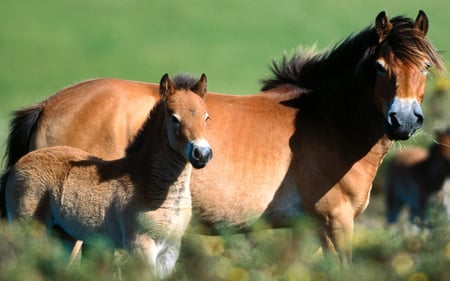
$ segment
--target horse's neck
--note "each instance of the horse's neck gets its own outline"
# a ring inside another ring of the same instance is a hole
[[[301,80],[305,81],[304,88],[315,89],[323,89],[324,87],[336,89],[337,87],[339,92],[356,92],[352,91],[355,86],[352,81],[358,73],[366,71],[364,68],[370,52],[372,43],[371,41],[373,36],[368,31],[359,36],[345,41],[331,51],[320,60],[312,60],[311,63],[306,63],[304,67],[303,67]],[[333,98],[335,93],[331,93]]]

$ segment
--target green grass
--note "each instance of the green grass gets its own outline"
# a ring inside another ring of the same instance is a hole
[[[245,235],[203,236],[189,234],[185,236],[181,254],[176,270],[169,280],[222,280],[237,281],[256,280],[260,281],[279,280],[343,280],[373,281],[386,280],[450,280],[450,240],[448,223],[434,216],[435,227],[430,231],[417,231],[406,223],[387,229],[380,227],[357,225],[354,238],[353,263],[349,270],[342,269],[333,257],[325,257],[317,252],[318,242],[311,222],[301,221],[295,230],[266,230]],[[58,242],[46,236],[44,231],[39,227],[23,228],[16,226],[6,226],[3,222],[0,226],[0,280],[109,280],[137,280],[148,279],[148,275],[143,264],[128,257],[125,253],[120,251],[113,256],[104,243],[97,243],[81,261],[69,268],[67,256]]]
[[[65,86],[93,77],[110,77],[157,82],[165,71],[171,74],[182,72],[197,74],[204,72],[208,75],[209,89],[218,92],[246,94],[258,91],[260,79],[268,75],[268,65],[272,59],[280,58],[284,52],[291,52],[299,46],[326,48],[372,23],[379,11],[386,10],[389,16],[403,14],[415,18],[419,9],[425,10],[430,19],[429,36],[439,50],[448,51],[450,44],[448,33],[450,2],[414,0],[408,1],[359,1],[355,0],[323,1],[288,0],[284,1],[213,1],[199,0],[187,1],[101,0],[59,1],[51,0],[29,1],[2,0],[0,6],[0,154],[8,132],[8,117],[13,110],[42,100]],[[313,258],[317,243],[307,227],[300,227],[301,238],[293,237],[291,232],[283,230],[267,231],[245,237],[241,235],[229,237],[206,237],[190,236],[186,239],[175,280],[449,280],[450,252],[449,228],[444,222],[430,234],[410,234],[383,229],[383,207],[376,193],[368,211],[358,220],[355,237],[355,265],[351,273],[341,272],[327,260]],[[0,280],[119,280],[120,275],[136,280],[142,270],[122,256],[114,258],[106,257],[100,245],[97,255],[90,256],[79,268],[68,270],[63,252],[55,242],[32,230],[24,232],[2,226],[0,233]],[[448,124],[450,117],[450,99],[446,93],[440,98],[434,92],[436,80],[430,79],[424,109],[427,120],[423,131],[411,140],[409,144],[425,145],[431,141],[434,129]],[[396,143],[393,150],[400,150],[406,143]],[[437,116],[435,107],[444,112],[443,116]],[[448,61],[449,53],[444,51],[443,56]]]

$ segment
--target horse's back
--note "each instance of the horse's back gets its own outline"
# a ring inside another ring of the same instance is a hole
[[[44,101],[44,107],[40,116],[38,125],[34,135],[30,140],[30,150],[45,147],[60,145],[65,145],[82,148],[104,159],[115,159],[124,156],[124,149],[133,138],[148,116],[149,111],[159,99],[159,86],[154,84],[116,79],[96,79],[80,83],[62,90]]]

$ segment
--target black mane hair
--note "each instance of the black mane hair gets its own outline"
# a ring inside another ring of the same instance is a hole
[[[399,16],[391,19],[393,27],[389,35],[380,43],[374,26],[370,26],[355,35],[351,35],[327,51],[317,52],[313,49],[297,51],[292,57],[283,56],[280,62],[273,61],[271,67],[272,77],[262,80],[262,91],[268,90],[285,85],[291,85],[314,92],[321,91],[321,89],[338,89],[349,85],[349,82],[356,82],[361,78],[357,76],[364,71],[375,71],[375,56],[381,51],[387,63],[395,63],[392,59],[391,53],[398,59],[407,64],[414,65],[422,64],[425,57],[439,71],[444,71],[444,65],[439,54],[428,39],[418,30],[414,26],[412,19]],[[360,81],[365,84],[372,81]],[[365,75],[373,77],[375,75]]]

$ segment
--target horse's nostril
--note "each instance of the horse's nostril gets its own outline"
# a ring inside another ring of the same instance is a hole
[[[424,121],[424,116],[421,114],[415,114],[417,118],[417,123],[419,126],[423,126],[422,125]]]
[[[396,114],[397,115],[395,112],[393,112],[389,114],[390,120],[390,125],[394,127],[399,127],[400,125],[399,119],[398,121]]]

